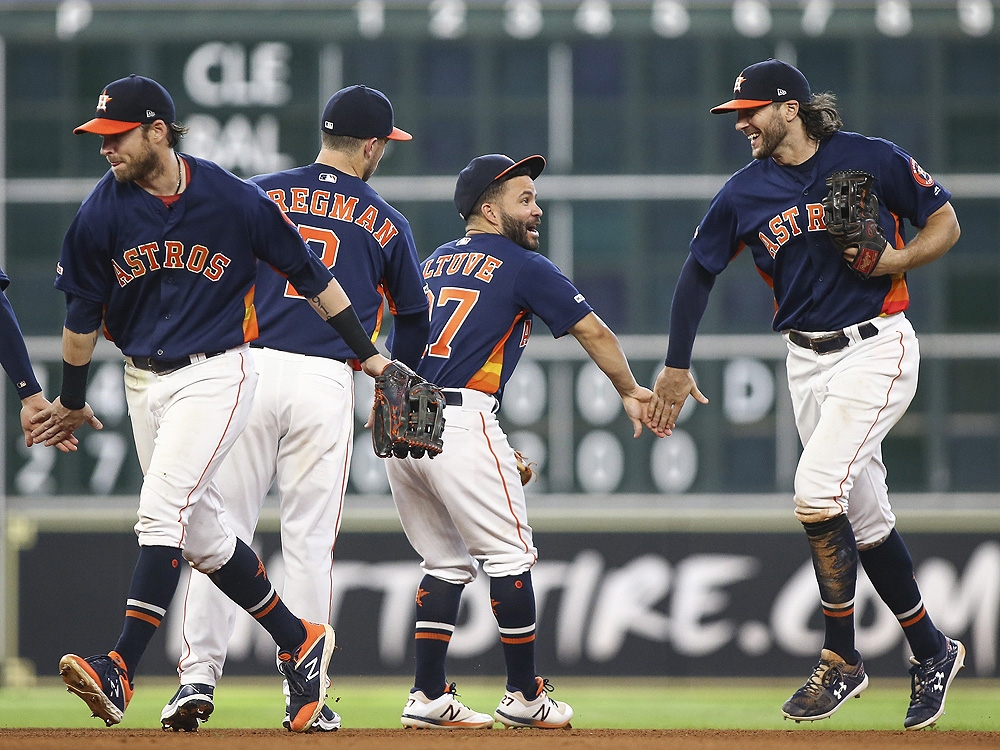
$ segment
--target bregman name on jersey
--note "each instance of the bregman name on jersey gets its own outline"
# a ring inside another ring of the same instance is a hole
[[[284,214],[294,213],[309,214],[356,224],[366,229],[383,248],[399,231],[389,218],[385,218],[377,231],[375,227],[378,225],[379,213],[377,207],[369,205],[356,219],[354,215],[359,200],[358,196],[348,196],[323,190],[313,190],[303,187],[292,187],[287,192],[283,189],[271,189],[266,191],[268,195],[278,206]]]

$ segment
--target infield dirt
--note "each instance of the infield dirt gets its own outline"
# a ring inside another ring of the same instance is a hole
[[[863,743],[880,750],[911,750],[918,748],[941,750],[1000,748],[1000,733],[982,732],[924,731],[916,734],[899,731],[846,731],[836,732],[801,729],[782,731],[654,730],[537,730],[443,731],[388,729],[348,729],[329,734],[296,735],[280,730],[203,729],[196,733],[174,733],[155,730],[77,729],[0,729],[0,746],[5,750],[106,750],[117,747],[139,750],[177,748],[188,750],[270,750],[281,747],[309,750],[335,747],[340,750],[541,750],[613,748],[617,750],[645,750],[655,748],[674,750],[757,750],[809,749],[841,743],[856,747]]]

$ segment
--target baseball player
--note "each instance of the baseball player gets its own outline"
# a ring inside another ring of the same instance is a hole
[[[965,659],[963,644],[940,633],[924,607],[906,546],[894,527],[881,451],[882,440],[907,409],[916,389],[919,358],[917,339],[904,311],[910,305],[905,272],[941,257],[958,240],[960,229],[947,192],[902,149],[887,141],[843,131],[832,93],[812,94],[807,80],[795,67],[771,58],[744,69],[736,79],[733,99],[712,109],[713,113],[736,112],[736,129],[747,137],[755,160],[733,175],[717,194],[696,231],[673,296],[667,356],[654,388],[671,430],[688,394],[706,404],[689,370],[693,342],[715,278],[744,247],[748,247],[759,272],[773,289],[776,309],[772,327],[787,340],[787,377],[803,449],[794,479],[795,515],[804,527],[809,542],[824,614],[825,638],[819,661],[808,680],[782,707],[784,717],[806,722],[826,718],[869,685],[861,656],[855,649],[854,598],[859,560],[878,593],[898,619],[913,654],[911,699],[904,723],[907,730],[931,726],[944,712],[946,690]],[[828,175],[841,170],[860,170],[872,174],[879,206],[877,220],[888,240],[868,279],[851,269],[859,248],[835,246],[824,222]],[[903,217],[920,230],[906,242]]]
[[[35,442],[32,437],[33,426],[31,419],[50,405],[45,397],[34,373],[24,339],[14,311],[9,300],[4,292],[10,283],[9,276],[0,268],[0,363],[15,388],[22,405],[20,412],[20,420],[27,447],[31,447]],[[76,451],[78,442],[75,436],[69,436],[66,440],[57,443],[55,447],[64,452]],[[95,418],[90,422],[95,429],[102,429],[101,423]]]
[[[329,622],[331,614],[333,555],[340,523],[353,441],[353,351],[313,312],[287,279],[266,264],[259,264],[256,283],[259,337],[250,344],[259,378],[250,421],[222,465],[217,478],[230,523],[239,538],[251,542],[263,502],[273,481],[277,479],[285,576],[281,595],[288,606],[310,621]],[[391,103],[381,92],[358,84],[338,91],[328,102],[321,117],[322,149],[312,165],[253,178],[294,224],[323,262],[334,270],[372,340],[379,334],[384,294],[394,317],[394,357],[415,368],[428,338],[429,318],[415,245],[408,222],[367,184],[389,140],[406,141],[412,136],[394,126]],[[228,640],[235,626],[237,608],[203,575],[193,574],[187,591],[182,623],[184,648],[178,666],[181,686],[161,712],[163,727],[192,731],[213,712],[213,689],[222,673]],[[326,705],[312,728],[319,731],[338,730],[341,718]]]
[[[406,728],[491,728],[496,720],[509,727],[568,728],[574,709],[549,697],[550,683],[535,672],[535,603],[530,572],[537,558],[515,457],[496,416],[504,388],[527,343],[534,315],[538,315],[557,338],[572,333],[615,386],[638,437],[652,393],[636,383],[616,337],[558,268],[538,252],[541,215],[533,182],[546,164],[540,155],[516,161],[498,153],[475,157],[458,177],[454,202],[466,225],[466,235],[440,247],[422,264],[431,306],[431,334],[418,374],[443,387],[446,398],[444,452],[433,460],[389,459],[386,466],[393,496],[406,536],[421,558],[425,574],[416,592],[415,680],[400,720]],[[480,562],[490,581],[491,604],[498,624],[507,670],[507,689],[493,716],[472,710],[458,700],[455,684],[447,682],[445,665],[448,644],[455,627],[463,588],[476,577]]]
[[[184,559],[264,625],[279,647],[279,671],[290,685],[290,730],[306,732],[320,714],[325,703],[326,675],[335,637],[331,626],[294,617],[276,594],[258,557],[228,526],[215,474],[249,418],[257,377],[247,344],[258,335],[254,296],[258,258],[279,269],[348,345],[371,376],[390,364],[376,350],[339,284],[278,208],[258,186],[244,182],[210,162],[175,151],[184,128],[176,123],[170,94],[154,80],[134,75],[109,83],[98,98],[95,118],[74,130],[103,136],[101,152],[112,166],[83,203],[65,237],[54,285],[66,294],[67,311],[63,336],[64,373],[60,397],[33,418],[32,439],[51,444],[65,439],[94,415],[86,400],[87,370],[101,329],[124,352],[126,396],[143,477],[136,528],[140,549],[127,599],[123,630],[112,652],[85,658],[69,653],[59,661],[62,678],[108,726],[119,723],[131,696],[137,665],[173,597]]]

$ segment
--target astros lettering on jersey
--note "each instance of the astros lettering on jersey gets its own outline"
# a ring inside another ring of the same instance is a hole
[[[127,356],[179,357],[198,352],[226,350],[257,338],[258,328],[254,299],[257,258],[283,271],[304,294],[316,295],[328,286],[332,274],[313,253],[305,252],[299,235],[273,202],[266,199],[256,185],[238,180],[213,163],[184,154],[192,175],[187,188],[171,208],[134,183],[118,183],[109,170],[83,203],[65,238],[55,284],[60,290],[103,305],[105,333]]]
[[[950,200],[950,193],[935,182],[906,152],[886,140],[838,131],[823,141],[814,157],[799,166],[777,165],[773,159],[755,160],[733,175],[714,199],[689,246],[692,254],[710,272],[717,275],[744,247],[749,247],[759,272],[774,291],[776,310],[772,325],[774,330],[826,331],[839,329],[863,320],[903,311],[910,305],[905,276],[878,276],[862,282],[846,265],[826,232],[821,201],[827,191],[824,180],[832,172],[861,166],[876,177],[874,192],[879,200],[879,222],[893,247],[905,245],[904,218],[921,228],[931,214]],[[766,186],[770,194],[761,196],[761,186]]]

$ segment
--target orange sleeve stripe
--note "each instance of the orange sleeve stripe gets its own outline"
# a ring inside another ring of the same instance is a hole
[[[428,632],[417,632],[415,635],[415,639],[427,639],[438,640],[446,642],[450,642],[451,636],[447,634]]]
[[[132,617],[152,624],[157,628],[161,623],[161,619],[141,611],[128,609],[125,613],[126,617]]]

